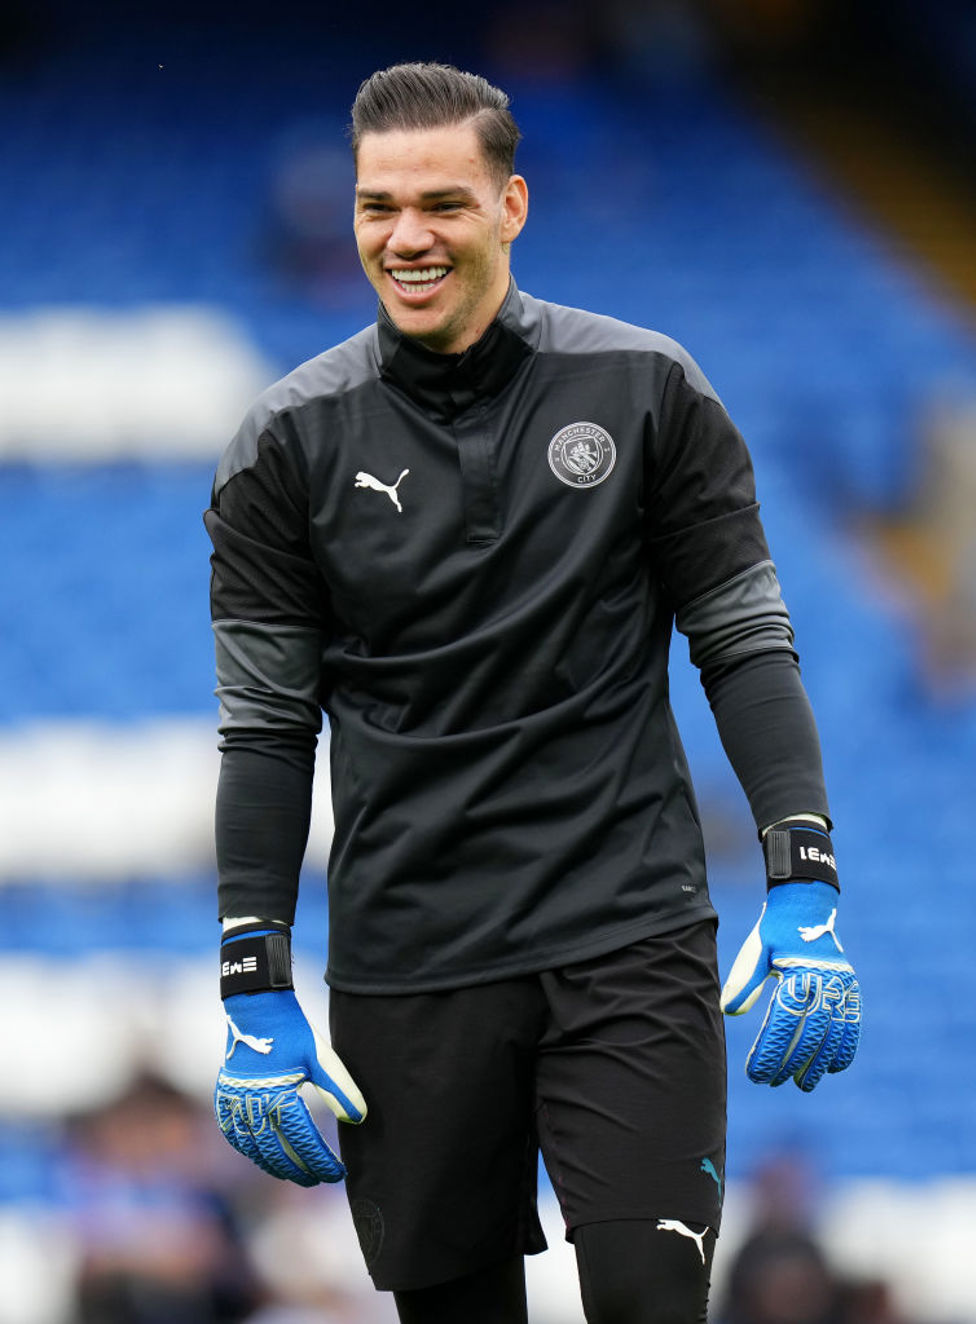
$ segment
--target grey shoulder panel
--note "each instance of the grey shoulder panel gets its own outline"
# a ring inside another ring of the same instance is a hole
[[[699,668],[728,661],[748,653],[774,649],[793,650],[793,632],[788,612],[784,602],[773,562],[766,560],[752,566],[685,605],[677,612],[675,625],[688,638],[691,660]]]
[[[697,363],[682,345],[667,335],[607,316],[535,299],[531,295],[522,294],[526,316],[540,319],[539,351],[543,353],[571,354],[642,353],[657,356],[666,361],[680,365],[688,382],[698,393],[719,403],[719,397]]]
[[[376,325],[364,329],[349,339],[302,364],[266,389],[253,403],[234,438],[224,453],[217,470],[214,490],[219,491],[234,475],[253,464],[257,456],[258,440],[280,415],[290,411],[298,412],[312,400],[344,394],[362,387],[377,377],[379,361]]]
[[[312,628],[227,619],[214,622],[217,680],[216,693],[220,702],[219,731],[222,737],[234,731],[279,730],[285,728],[319,731],[323,722],[318,698],[323,632]]]

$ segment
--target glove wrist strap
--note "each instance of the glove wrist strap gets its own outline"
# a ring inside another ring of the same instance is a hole
[[[823,881],[840,890],[831,838],[827,832],[803,824],[773,826],[766,832],[762,842],[767,874],[767,888],[788,882]]]
[[[232,930],[223,939],[220,950],[220,995],[222,999],[237,993],[248,993],[293,988],[290,929],[288,925],[275,922],[263,922]]]

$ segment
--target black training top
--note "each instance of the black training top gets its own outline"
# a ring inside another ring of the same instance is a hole
[[[668,648],[675,614],[703,673],[727,748],[760,824],[800,810],[827,812],[817,744],[796,669],[790,625],[761,528],[747,449],[699,368],[681,347],[661,334],[529,297],[512,286],[499,316],[477,344],[460,356],[436,354],[399,334],[382,309],[377,324],[295,370],[258,399],[220,464],[206,521],[214,544],[212,590],[223,756],[217,820],[221,913],[292,918],[306,836],[314,746],[323,708],[330,719],[335,834],[329,867],[330,928],[329,982],[348,991],[389,992],[458,986],[566,964],[711,914],[696,805],[668,699]]]

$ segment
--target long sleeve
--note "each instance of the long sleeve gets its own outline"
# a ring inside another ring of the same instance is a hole
[[[652,452],[654,477],[650,507],[655,536],[651,544],[659,576],[676,607],[676,627],[688,637],[691,660],[699,669],[725,751],[749,801],[758,828],[799,811],[828,815],[818,732],[797,664],[792,626],[759,517],[752,467],[746,445],[693,360],[673,367],[665,388],[660,421]]]
[[[788,816],[803,813],[818,813],[830,822],[818,731],[794,654],[777,650],[753,653],[724,668],[703,673],[702,679],[726,754],[747,797],[759,830]]]
[[[328,618],[325,586],[307,546],[307,505],[300,476],[276,437],[244,428],[221,467],[205,522],[213,544],[211,592],[222,754],[216,809],[219,914],[258,914],[293,920],[300,870],[308,835],[317,736],[321,728],[320,665]]]

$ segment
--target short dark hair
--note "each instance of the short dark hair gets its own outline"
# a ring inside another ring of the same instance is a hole
[[[515,153],[521,134],[509,110],[510,99],[506,93],[481,77],[445,64],[416,62],[398,64],[374,73],[361,84],[352,106],[350,138],[355,157],[364,134],[390,131],[431,128],[473,122],[485,160],[492,175],[503,185],[513,173]]]

